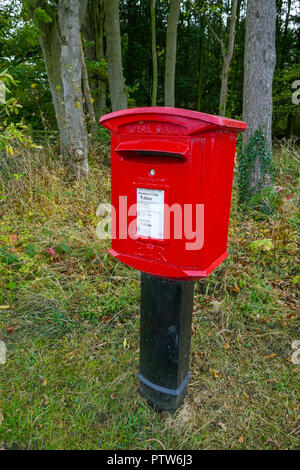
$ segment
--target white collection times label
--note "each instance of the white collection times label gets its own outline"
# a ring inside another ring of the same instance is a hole
[[[160,190],[141,188],[137,188],[137,235],[150,238],[159,239],[163,239],[164,230],[164,190]]]

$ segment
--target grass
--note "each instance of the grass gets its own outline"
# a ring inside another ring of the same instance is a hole
[[[0,337],[8,348],[6,365],[0,365],[0,441],[0,448],[13,449],[296,449],[299,445],[299,365],[292,363],[292,341],[299,339],[299,270],[297,244],[299,188],[298,157],[296,146],[286,141],[275,149],[275,187],[278,194],[276,212],[267,217],[254,212],[246,215],[238,212],[236,190],[234,186],[229,239],[230,258],[207,279],[197,283],[194,308],[190,385],[185,403],[174,415],[153,412],[138,393],[139,325],[139,273],[117,262],[107,254],[109,242],[96,240],[96,208],[100,202],[109,201],[110,185],[107,147],[103,145],[93,148],[89,181],[72,181],[49,147],[32,152],[16,149],[16,156],[2,158],[0,162]],[[273,243],[258,248],[253,242],[266,239]]]

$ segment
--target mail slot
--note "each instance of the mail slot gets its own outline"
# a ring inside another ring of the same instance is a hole
[[[103,116],[99,122],[111,131],[111,203],[115,210],[112,220],[112,246],[110,252],[115,258],[128,265],[145,273],[171,279],[184,280],[195,280],[206,276],[218,266],[227,256],[227,242],[236,141],[237,134],[248,127],[245,123],[227,118],[176,108],[147,107],[119,111]]]

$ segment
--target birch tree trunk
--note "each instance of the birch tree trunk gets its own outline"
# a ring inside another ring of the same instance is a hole
[[[176,59],[177,35],[177,27],[181,0],[170,0],[170,8],[168,20],[166,48],[165,78],[165,106],[170,107],[175,107],[175,81]]]
[[[270,185],[270,172],[267,163],[267,155],[271,155],[272,147],[272,87],[273,77],[276,60],[275,42],[276,20],[276,7],[275,0],[248,0],[246,22],[244,69],[243,110],[243,119],[248,125],[248,129],[243,135],[243,147],[239,167],[245,169],[247,160],[249,175],[244,175],[247,183],[243,189],[246,194],[240,194],[240,199],[246,199]],[[265,142],[263,147],[258,148],[257,137],[258,131]],[[253,155],[253,161],[248,160]]]
[[[119,12],[119,0],[104,0],[105,22],[105,28],[107,44],[107,48],[108,70],[110,91],[112,110],[115,111],[127,108],[127,97],[124,80],[122,66],[121,43],[120,29]]]
[[[157,102],[157,97],[158,75],[157,58],[156,43],[156,27],[155,8],[156,0],[150,0],[151,16],[151,27],[152,49],[152,54],[153,74],[152,95],[152,106],[156,106]]]

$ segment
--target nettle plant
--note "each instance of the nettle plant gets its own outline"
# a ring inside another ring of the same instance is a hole
[[[269,148],[264,132],[259,128],[250,138],[244,149],[238,152],[238,181],[239,203],[241,207],[253,209],[264,213],[269,214],[276,210],[279,203],[278,194],[272,187],[273,172],[272,161],[272,153]],[[259,176],[257,178],[257,172]]]
[[[36,147],[31,138],[27,133],[28,129],[23,121],[15,122],[12,117],[19,114],[19,110],[23,106],[18,103],[17,99],[13,97],[6,99],[6,97],[10,92],[9,86],[16,85],[18,84],[11,75],[5,70],[0,73],[1,94],[0,107],[0,151],[5,150],[9,155],[14,156],[14,143],[20,143],[27,147]]]

